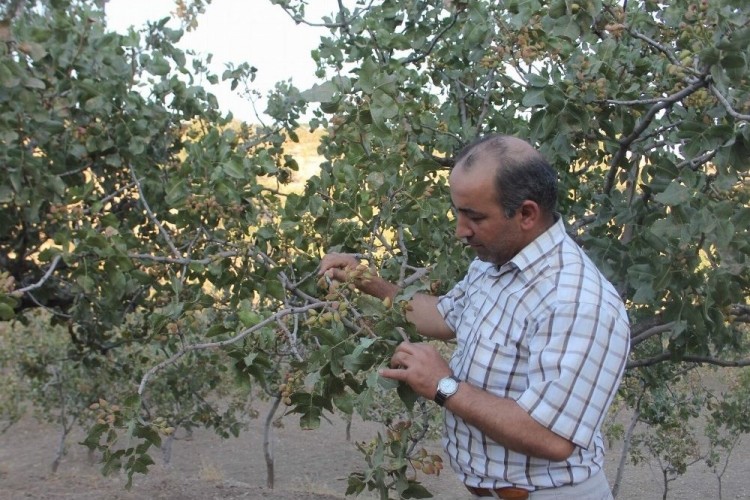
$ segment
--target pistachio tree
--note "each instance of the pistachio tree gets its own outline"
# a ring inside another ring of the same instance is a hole
[[[455,151],[472,139],[490,131],[518,135],[536,144],[558,171],[561,182],[561,210],[571,233],[618,288],[628,307],[632,325],[632,355],[622,396],[639,409],[639,419],[652,426],[669,425],[673,418],[684,422],[695,416],[679,412],[681,395],[667,389],[696,366],[744,367],[748,365],[748,186],[750,97],[747,78],[750,32],[748,5],[742,2],[603,2],[599,1],[415,2],[383,2],[342,9],[325,21],[331,32],[313,53],[327,82],[303,93],[306,98],[321,103],[317,117],[331,132],[322,149],[331,161],[323,166],[322,181],[335,199],[367,198],[373,190],[380,195],[375,217],[362,210],[363,233],[353,231],[343,248],[359,248],[381,227],[387,228],[388,244],[377,238],[366,249],[383,258],[385,269],[394,261],[420,268],[432,265],[432,275],[447,286],[461,269],[461,256],[445,248],[445,229],[452,225],[444,181]],[[302,3],[276,2],[298,21],[305,14]],[[345,177],[346,183],[327,182],[325,175]],[[423,190],[433,195],[419,200]],[[732,421],[740,429],[742,417]]]
[[[100,360],[124,346],[160,354],[128,365],[138,390],[116,394],[122,408],[114,422],[94,426],[87,444],[104,452],[106,467],[144,473],[150,462],[149,447],[160,443],[158,416],[148,410],[149,388],[170,370],[225,368],[300,416],[301,425],[314,429],[326,411],[386,420],[389,431],[359,445],[368,466],[350,476],[349,494],[374,488],[382,496],[418,497],[428,493],[417,481],[443,466],[417,443],[434,428],[435,407],[379,379],[376,373],[402,338],[417,337],[403,316],[410,296],[418,291],[442,293],[458,280],[474,255],[454,238],[447,179],[456,152],[476,137],[493,132],[517,135],[537,145],[559,174],[562,215],[570,232],[617,288],[630,311],[632,352],[621,396],[640,422],[666,430],[644,447],[672,450],[668,430],[704,411],[728,418],[721,427],[726,436],[746,432],[747,409],[732,403],[745,397],[711,395],[699,407],[673,404],[685,395],[669,388],[696,367],[748,367],[748,261],[750,121],[750,8],[745,1],[482,0],[342,0],[325,19],[308,19],[304,0],[270,0],[296,21],[321,28],[320,44],[312,51],[321,83],[304,90],[282,82],[268,99],[269,127],[232,126],[200,83],[218,81],[201,61],[175,48],[181,32],[158,22],[124,36],[111,33],[96,2],[57,0],[3,8],[4,59],[0,60],[0,131],[8,147],[1,153],[8,172],[0,184],[0,264],[6,270],[0,315],[22,319],[25,308],[45,307],[69,330],[72,356]],[[347,284],[318,278],[318,258],[331,250],[359,253],[363,262],[351,278],[377,272],[403,287],[393,304],[361,296]],[[310,113],[309,128],[322,131],[320,169],[299,189],[287,189],[298,165],[284,142],[298,140],[297,128],[304,112]],[[221,75],[239,88],[252,87],[253,68],[244,62]],[[190,26],[207,2],[178,2]],[[384,410],[382,402],[395,393],[400,399]]]

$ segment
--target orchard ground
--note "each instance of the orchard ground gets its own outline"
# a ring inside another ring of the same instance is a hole
[[[344,498],[349,472],[363,468],[363,457],[355,448],[355,441],[368,441],[383,429],[380,425],[355,419],[351,428],[351,441],[346,440],[346,423],[334,416],[322,421],[320,430],[300,431],[296,415],[284,416],[282,427],[274,428],[276,482],[274,490],[266,488],[266,466],[263,454],[264,403],[259,403],[260,417],[249,421],[249,428],[236,439],[224,440],[209,431],[198,430],[188,440],[181,431],[173,446],[171,463],[166,466],[158,450],[153,453],[156,464],[148,475],[136,475],[132,490],[124,490],[125,478],[120,475],[105,477],[100,474],[99,465],[90,463],[86,447],[75,444],[83,438],[83,431],[76,431],[69,441],[68,452],[56,473],[50,473],[50,467],[59,438],[54,426],[38,423],[29,415],[0,436],[0,498],[4,500],[29,499],[61,500],[128,499],[157,499],[184,500],[274,498],[279,499],[324,500]],[[687,473],[670,484],[670,499],[719,499],[717,477],[701,462],[689,467]],[[650,465],[639,466],[627,465],[619,499],[662,499],[661,470],[654,460]],[[750,484],[746,475],[750,467],[750,438],[745,437],[734,450],[723,479],[722,499],[750,499]],[[466,498],[465,491],[447,466],[438,477],[419,475],[419,479],[439,500]],[[608,453],[606,471],[612,483],[619,458],[619,444],[615,443]],[[439,442],[427,444],[430,451],[442,454]],[[375,498],[369,494],[360,498]]]

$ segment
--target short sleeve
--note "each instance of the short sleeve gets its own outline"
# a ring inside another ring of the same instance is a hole
[[[629,349],[629,327],[624,309],[613,304],[567,303],[557,305],[549,314],[539,318],[529,341],[529,385],[517,401],[534,419],[557,434],[584,448],[590,446],[615,395],[624,371]]]
[[[445,295],[441,296],[438,300],[437,306],[438,310],[451,330],[455,331],[457,323],[463,308],[463,303],[462,299],[464,295],[460,288],[460,284],[458,284]]]
[[[447,325],[455,332],[465,308],[465,303],[469,286],[476,274],[478,261],[476,259],[470,266],[464,278],[460,281],[445,295],[439,297],[437,307],[439,312],[443,317]]]

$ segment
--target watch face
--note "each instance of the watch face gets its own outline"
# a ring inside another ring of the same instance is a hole
[[[452,378],[447,377],[440,380],[438,386],[438,390],[442,393],[447,395],[451,395],[457,391],[458,387],[458,382]]]

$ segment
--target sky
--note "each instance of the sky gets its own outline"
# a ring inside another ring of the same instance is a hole
[[[320,36],[329,33],[325,28],[314,28],[302,24],[296,25],[280,7],[271,4],[269,0],[214,0],[207,7],[205,13],[199,16],[197,29],[186,33],[179,46],[184,49],[192,49],[204,55],[213,54],[211,69],[221,77],[226,63],[232,62],[236,65],[246,62],[259,69],[253,86],[264,95],[279,81],[292,78],[292,83],[302,91],[310,87],[316,82],[314,74],[316,68],[309,52],[317,47]],[[129,26],[141,27],[148,20],[155,20],[169,16],[174,9],[174,0],[110,0],[106,5],[109,28],[118,32],[125,32]],[[251,104],[237,94],[230,91],[228,84],[212,87],[207,83],[208,90],[216,95],[220,105],[224,111],[231,111],[236,118],[247,121],[257,122]],[[335,3],[330,0],[310,0],[307,10],[309,20],[319,20],[322,15],[329,14]],[[257,104],[259,113],[265,109],[265,101]]]

